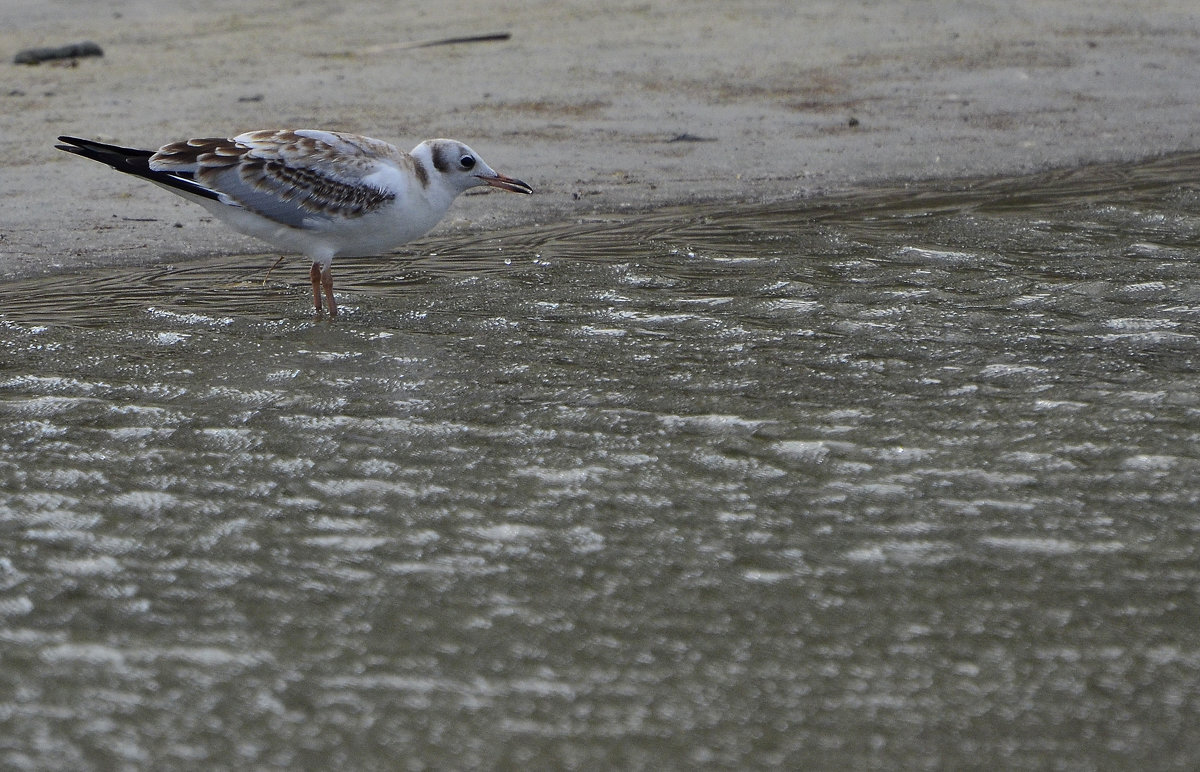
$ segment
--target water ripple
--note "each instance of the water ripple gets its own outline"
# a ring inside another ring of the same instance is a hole
[[[1162,748],[1200,749],[1181,696],[1200,691],[1200,656],[1188,603],[1199,580],[1195,562],[1200,295],[1195,154],[1160,161],[879,190],[764,206],[703,207],[427,241],[403,255],[337,262],[343,317],[333,324],[310,319],[306,271],[286,263],[263,284],[271,256],[234,256],[13,282],[0,289],[0,619],[3,762],[31,768],[303,766],[318,749],[338,748],[343,767],[394,766],[398,747],[413,764],[453,768],[470,759],[543,768],[665,767],[708,754],[732,767],[830,767],[820,748],[881,748],[877,756],[843,755],[835,766],[970,766],[985,758],[996,766],[1138,767],[1160,763]]]

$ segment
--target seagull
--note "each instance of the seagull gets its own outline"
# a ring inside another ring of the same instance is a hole
[[[533,189],[523,181],[497,173],[466,144],[452,139],[427,139],[407,153],[384,141],[342,132],[318,130],[265,130],[243,133],[231,138],[196,138],[170,143],[155,151],[123,147],[62,135],[56,148],[109,165],[116,170],[145,179],[198,204],[237,231],[268,241],[285,253],[301,253],[313,261],[310,272],[315,310],[321,315],[323,292],[331,319],[337,315],[331,268],[335,256],[374,256],[424,235],[440,221],[456,197],[467,189],[484,185],[528,195]]]

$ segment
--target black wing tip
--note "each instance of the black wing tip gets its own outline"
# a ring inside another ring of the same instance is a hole
[[[151,151],[112,145],[96,141],[61,134],[58,139],[62,144],[56,144],[54,148],[103,163],[117,170],[144,176],[149,170],[148,161],[155,151]]]
[[[58,149],[82,155],[99,160],[108,156],[115,156],[127,159],[145,159],[153,155],[157,151],[125,147],[67,135],[61,135],[56,138],[63,144],[54,145]]]
[[[189,173],[158,171],[150,168],[149,160],[157,151],[136,149],[107,144],[91,140],[62,135],[57,138],[65,144],[56,144],[56,148],[85,158],[103,163],[118,171],[142,178],[184,194],[220,201],[220,195],[194,180]]]
[[[82,139],[65,135],[61,135],[57,137],[59,143],[65,144],[54,144],[55,148],[63,151],[75,153],[81,153],[82,148],[87,144],[87,141]]]
[[[59,150],[72,153],[79,155],[88,155],[84,145],[80,144],[71,143],[69,144],[55,144],[54,147]],[[60,141],[66,139],[60,137]]]

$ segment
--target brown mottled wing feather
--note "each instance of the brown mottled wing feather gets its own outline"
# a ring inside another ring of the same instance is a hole
[[[401,152],[389,144],[367,138],[332,132],[286,130],[250,132],[231,139],[219,138],[193,139],[164,146],[150,160],[151,169],[192,173],[198,182],[220,194],[224,202],[242,206],[277,222],[294,227],[304,227],[320,219],[362,216],[390,202],[395,194],[371,184],[370,178],[386,161],[396,161]]]

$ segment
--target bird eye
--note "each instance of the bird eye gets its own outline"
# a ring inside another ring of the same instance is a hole
[[[470,169],[476,164],[476,160],[473,156],[469,155],[464,155],[460,160],[461,166],[465,169]]]

